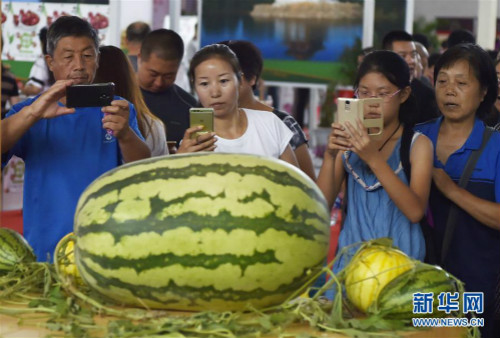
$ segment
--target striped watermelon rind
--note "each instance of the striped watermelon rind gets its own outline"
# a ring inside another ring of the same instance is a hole
[[[78,270],[87,283],[102,294],[125,304],[182,310],[241,310],[250,305],[259,308],[281,303],[305,283],[321,266],[326,256],[329,238],[329,215],[324,197],[314,182],[298,169],[279,160],[250,155],[201,153],[149,159],[132,163],[106,173],[91,184],[82,195],[77,206],[74,231],[77,237],[75,255]]]
[[[443,316],[443,312],[436,310],[439,303],[437,297],[442,292],[455,292],[460,291],[461,287],[457,284],[457,280],[439,266],[430,265],[417,261],[414,267],[394,279],[384,287],[380,293],[378,298],[373,307],[369,308],[369,313],[376,314],[385,318],[396,319],[409,319],[417,317],[436,317]],[[433,310],[431,314],[417,314],[413,313],[413,293],[428,293],[433,292],[434,299],[433,304]]]
[[[17,264],[24,263],[36,262],[36,257],[32,248],[21,234],[9,228],[0,228],[0,273],[12,270]]]

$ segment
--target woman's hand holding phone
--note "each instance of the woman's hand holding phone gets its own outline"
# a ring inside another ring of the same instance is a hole
[[[350,150],[357,154],[366,164],[370,164],[372,160],[375,160],[380,158],[379,152],[374,143],[368,134],[367,130],[362,121],[358,117],[356,120],[356,125],[353,126],[350,122],[345,122],[345,128],[349,135]]]
[[[339,151],[346,151],[351,150],[350,133],[345,129],[344,124],[338,123],[332,123],[331,128],[332,126],[331,132],[328,139],[327,149],[326,149],[329,154],[333,157],[335,157]]]
[[[196,126],[188,128],[185,132],[184,136],[177,151],[177,154],[184,153],[188,153],[206,151],[212,151],[216,148],[215,141],[216,143],[215,132],[212,132],[200,134],[196,137],[192,139],[192,135],[202,130],[203,130],[203,126]]]

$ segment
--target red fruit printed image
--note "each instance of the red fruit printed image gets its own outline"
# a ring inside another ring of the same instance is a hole
[[[1,23],[3,24],[7,19],[7,18],[3,12],[1,14]]]
[[[70,16],[70,14],[64,11],[63,10],[60,14],[57,10],[54,10],[53,13],[53,19],[56,19],[61,16]]]
[[[29,10],[26,12],[23,11],[25,10],[20,10],[21,21],[24,25],[29,26],[33,26],[38,24],[40,20],[39,16],[35,13],[30,10]]]
[[[109,22],[107,17],[99,13],[98,13],[95,15],[91,12],[90,11],[88,15],[90,24],[96,29],[103,29],[108,27],[109,26]]]
[[[18,26],[19,22],[19,17],[18,15],[14,15],[14,22],[15,26]]]

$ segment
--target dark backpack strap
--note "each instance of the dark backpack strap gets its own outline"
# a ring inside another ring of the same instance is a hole
[[[459,181],[458,185],[462,188],[466,187],[474,169],[478,160],[490,138],[495,131],[491,127],[486,127],[483,133],[482,141],[479,149],[472,151],[465,166]],[[444,265],[444,262],[448,253],[451,242],[456,226],[456,219],[458,215],[459,208],[456,204],[452,203],[448,216],[445,231],[442,248],[441,255],[441,264]]]
[[[411,174],[410,153],[411,143],[413,138],[414,132],[412,127],[407,127],[405,126],[402,133],[400,149],[400,158],[402,166],[409,184],[411,180]]]

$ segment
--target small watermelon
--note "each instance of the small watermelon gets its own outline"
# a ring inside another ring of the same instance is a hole
[[[30,263],[36,261],[36,257],[31,247],[22,235],[12,229],[6,228],[0,228],[0,274],[7,272],[12,270],[16,264],[23,263]]]
[[[83,284],[83,280],[82,280],[77,268],[75,261],[74,254],[74,236],[73,231],[63,237],[59,242],[56,247],[54,254],[54,260],[57,265],[59,272],[64,276],[68,277],[72,279],[79,285]]]
[[[88,285],[102,294],[123,304],[180,310],[244,310],[248,305],[261,308],[281,303],[302,286],[321,268],[327,254],[329,242],[329,214],[325,199],[316,184],[298,169],[280,160],[251,155],[200,153],[152,158],[128,164],[104,174],[86,189],[79,200],[75,216],[74,231],[76,235],[75,258],[79,272]]]
[[[378,314],[384,318],[397,319],[410,319],[416,317],[430,317],[443,316],[443,312],[436,310],[439,303],[437,297],[442,292],[459,292],[460,287],[452,276],[440,267],[426,264],[417,261],[414,267],[406,271],[395,278],[382,289],[376,302],[374,307],[370,309],[373,314]],[[416,314],[413,312],[414,308],[414,293],[428,293],[433,292],[433,311],[429,314]]]
[[[410,258],[400,250],[388,246],[380,245],[368,245],[359,249],[350,262],[345,268],[345,287],[347,298],[360,310],[365,312],[376,299],[381,291],[389,282],[402,273],[412,268],[414,264]]]

